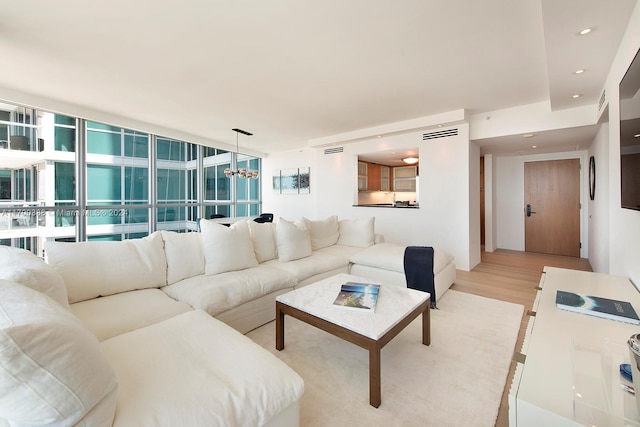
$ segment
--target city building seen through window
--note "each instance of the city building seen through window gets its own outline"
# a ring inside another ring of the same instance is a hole
[[[245,168],[259,171],[262,163],[259,158],[121,127],[0,102],[0,244],[21,247],[42,256],[43,241],[119,240],[144,237],[157,230],[183,232],[196,231],[200,218],[225,217],[249,217],[259,215],[261,208],[260,180],[224,176],[225,168]]]

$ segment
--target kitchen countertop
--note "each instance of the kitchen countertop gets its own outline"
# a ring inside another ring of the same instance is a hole
[[[412,209],[419,208],[419,205],[412,205],[394,204],[396,205],[389,203],[382,203],[378,204],[362,204],[352,205],[355,207],[366,207],[387,208],[401,208],[405,209],[408,208]]]

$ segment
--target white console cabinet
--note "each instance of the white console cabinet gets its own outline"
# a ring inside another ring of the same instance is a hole
[[[509,396],[509,426],[526,427],[553,426],[640,426],[640,421],[634,397],[620,387],[619,363],[629,363],[629,353],[626,343],[631,334],[640,333],[640,326],[558,309],[555,305],[556,290],[563,290],[631,302],[636,312],[640,313],[640,295],[628,278],[580,271],[545,267],[536,299],[529,319],[520,359],[522,363],[518,363]]]

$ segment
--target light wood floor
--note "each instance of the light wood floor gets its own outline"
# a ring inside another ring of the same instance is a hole
[[[535,298],[536,288],[539,283],[543,267],[548,266],[579,270],[593,271],[587,259],[507,250],[498,250],[494,252],[482,252],[481,263],[470,272],[458,270],[456,280],[451,289],[520,304],[525,307],[523,319],[521,324],[515,351],[521,348],[526,326],[526,312],[531,309]],[[509,426],[508,417],[508,395],[513,377],[516,363],[512,362],[506,383],[497,420],[496,427],[505,427]]]

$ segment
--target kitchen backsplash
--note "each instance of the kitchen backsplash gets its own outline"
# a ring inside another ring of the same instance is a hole
[[[415,192],[399,192],[375,191],[370,192],[358,192],[358,204],[370,204],[391,203],[402,201],[406,201],[413,204],[417,201]]]

